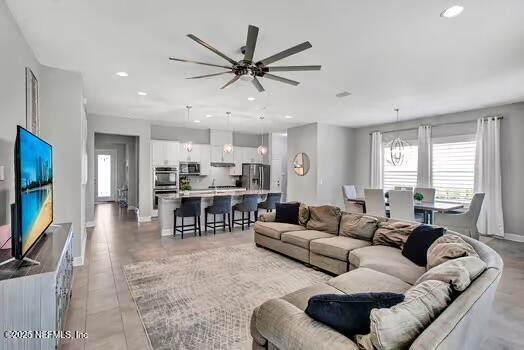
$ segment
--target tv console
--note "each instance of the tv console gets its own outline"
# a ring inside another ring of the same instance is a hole
[[[28,263],[22,260],[16,260],[0,267],[0,331],[21,331],[26,333],[16,333],[16,338],[11,334],[0,334],[0,349],[20,350],[47,349],[58,349],[60,345],[60,331],[64,331],[65,319],[71,295],[73,268],[72,239],[72,227],[71,223],[52,225],[26,256],[32,260],[38,260],[40,264]],[[11,258],[11,250],[1,250],[0,255],[0,262]]]

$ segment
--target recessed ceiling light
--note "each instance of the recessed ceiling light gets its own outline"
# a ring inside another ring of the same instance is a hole
[[[447,18],[451,18],[455,17],[459,15],[463,12],[464,8],[463,6],[458,5],[454,5],[447,8],[443,11],[441,12],[440,16],[443,17]]]
[[[142,91],[139,91],[137,94],[140,96],[147,96],[147,93]]]
[[[205,117],[208,118],[214,117],[210,114],[206,114]]]
[[[199,123],[202,121],[198,120],[194,120],[194,123]]]
[[[251,96],[247,98],[249,101],[253,101],[257,98],[254,97],[251,97]]]
[[[120,71],[122,72],[117,72],[116,75],[122,77],[127,77],[129,74],[126,72]]]
[[[292,119],[293,117],[294,116],[286,115],[283,117],[286,119]]]

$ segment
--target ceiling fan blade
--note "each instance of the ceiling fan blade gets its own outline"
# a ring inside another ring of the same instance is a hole
[[[236,76],[229,81],[223,86],[220,88],[223,89],[227,87],[237,81],[240,77],[239,75],[234,75]]]
[[[239,64],[234,60],[227,56],[223,53],[213,47],[192,34],[188,34],[187,36],[191,39],[195,41],[213,52],[223,58],[229,62],[234,65],[235,65]]]
[[[271,74],[267,73],[262,76],[266,78],[267,78],[284,83],[296,86],[300,84],[300,82],[285,78]]]
[[[257,64],[261,64],[266,66],[272,63],[292,55],[296,54],[312,47],[311,43],[307,41],[302,43],[283,51],[264,59],[257,62]]]
[[[306,66],[280,66],[268,67],[264,67],[268,72],[287,71],[313,71],[320,70],[322,66],[318,65],[310,65]]]
[[[231,71],[226,71],[228,72],[223,72],[210,74],[198,76],[196,76],[185,78],[188,79],[197,79],[209,77],[218,76],[220,75],[234,73]]]
[[[251,62],[252,62],[257,40],[259,29],[258,27],[249,24],[245,50],[244,61]]]
[[[255,77],[253,77],[253,81],[252,79],[253,84],[257,89],[260,92],[264,92],[265,90],[258,79]]]
[[[169,57],[169,60],[182,62],[191,63],[208,66],[218,67],[228,69],[232,68],[227,66],[214,64],[209,63],[201,62],[190,60],[180,59],[172,57]]]

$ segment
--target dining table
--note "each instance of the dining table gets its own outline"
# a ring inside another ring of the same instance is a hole
[[[436,200],[434,201],[414,201],[414,209],[419,210],[424,212],[424,223],[428,224],[432,223],[433,213],[438,212],[443,213],[458,210],[464,208],[464,204]],[[363,206],[363,207],[365,213],[365,197],[358,197],[353,199],[347,199],[347,200]],[[390,206],[387,200],[385,202],[386,206]]]

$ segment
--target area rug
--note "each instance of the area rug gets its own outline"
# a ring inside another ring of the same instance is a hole
[[[160,259],[124,266],[124,272],[153,349],[243,349],[251,349],[250,320],[254,308],[269,299],[281,296],[301,288],[330,279],[330,275],[316,271],[290,259],[262,248],[257,248],[252,244],[242,244]]]

